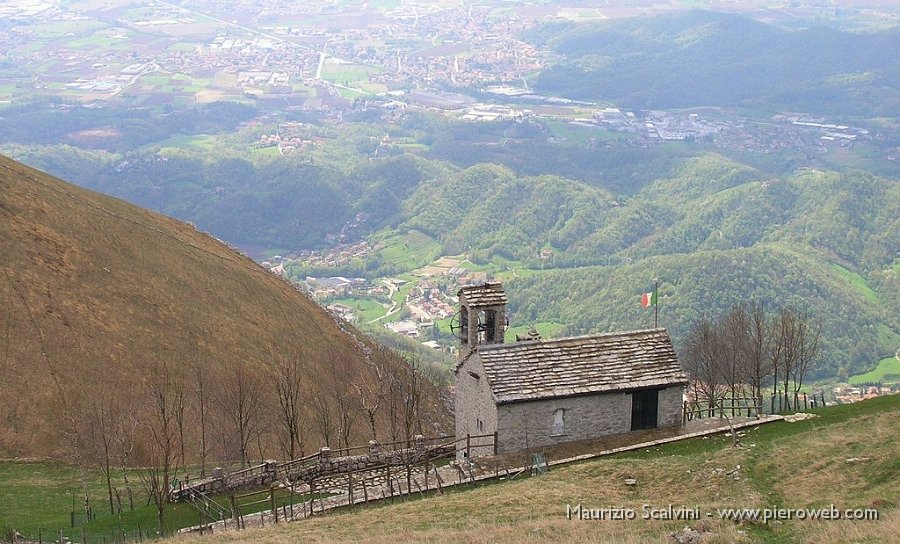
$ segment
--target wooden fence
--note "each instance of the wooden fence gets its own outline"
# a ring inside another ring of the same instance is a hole
[[[728,415],[732,418],[737,417],[752,417],[758,419],[763,413],[761,398],[752,396],[721,396],[712,401],[701,399],[683,402],[683,424],[693,420],[716,417],[722,418]]]
[[[279,483],[286,487],[359,471],[376,470],[383,466],[413,466],[423,459],[434,460],[452,458],[459,451],[464,453],[465,457],[471,457],[473,451],[487,451],[493,454],[497,453],[498,437],[496,432],[491,434],[473,435],[458,438],[447,436],[425,437],[420,435],[411,440],[381,444],[373,440],[366,445],[331,450],[327,447],[320,448],[320,452],[282,463],[270,461],[232,472],[217,471],[210,477],[179,482],[171,490],[171,500],[178,502],[186,501],[193,502],[200,497],[268,486]]]
[[[824,392],[820,391],[814,392],[811,396],[804,392],[785,392],[776,391],[770,395],[770,413],[775,414],[791,411],[808,410],[826,406]]]

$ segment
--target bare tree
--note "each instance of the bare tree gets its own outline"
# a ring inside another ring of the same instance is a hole
[[[179,381],[167,364],[163,363],[160,368],[156,369],[148,385],[150,412],[146,421],[148,441],[147,448],[149,466],[140,474],[149,495],[156,507],[159,534],[164,534],[164,520],[166,507],[169,501],[170,493],[169,483],[176,471],[177,463],[177,427],[176,418],[177,392],[180,386]]]
[[[201,468],[201,477],[206,477],[206,462],[209,451],[209,447],[207,441],[207,428],[208,406],[209,400],[205,373],[202,368],[198,365],[196,369],[193,384],[193,391],[195,399],[200,435],[200,442],[199,449]]]
[[[331,447],[331,436],[333,431],[331,399],[322,388],[317,388],[312,393],[310,402],[314,415],[314,419],[313,423],[325,445]]]
[[[419,361],[415,359],[408,360],[393,354],[391,364],[387,367],[389,388],[388,399],[388,415],[392,440],[396,442],[402,440],[410,442],[414,435],[422,432],[422,408],[421,403],[425,382]]]
[[[250,442],[255,437],[258,430],[263,403],[263,386],[258,376],[243,364],[239,364],[232,369],[225,376],[219,392],[219,403],[222,413],[231,426],[239,448],[240,459],[242,468],[247,466]]]
[[[370,376],[356,381],[353,385],[357,392],[359,403],[366,415],[369,426],[371,440],[377,440],[377,415],[384,402],[388,390],[387,367],[391,354],[386,347],[377,347],[367,357],[366,361],[374,376]]]
[[[792,378],[795,373],[798,356],[798,316],[791,308],[783,308],[775,319],[775,329],[774,340],[776,348],[777,360],[776,364],[781,374],[781,382],[784,399],[784,406],[791,406],[790,391],[790,385]]]
[[[686,369],[692,380],[694,401],[704,400],[710,408],[716,404],[722,379],[721,362],[724,356],[723,342],[712,322],[705,318],[692,326],[687,338],[685,348],[685,355]]]
[[[278,399],[276,418],[279,431],[275,433],[281,445],[282,451],[291,459],[298,457],[303,448],[305,437],[303,422],[303,361],[302,352],[298,350],[294,352],[273,354],[274,364],[274,384]]]
[[[742,388],[747,377],[747,363],[745,359],[745,344],[747,340],[747,330],[749,326],[749,315],[744,305],[737,305],[732,308],[721,321],[719,334],[724,358],[719,363],[721,367],[722,377],[732,397],[736,397]]]
[[[112,465],[114,458],[112,447],[116,437],[117,425],[114,419],[119,415],[113,400],[101,392],[91,404],[89,436],[91,441],[94,457],[104,475],[107,486],[110,514],[115,515],[112,484]]]
[[[821,322],[812,322],[807,312],[797,316],[796,333],[796,337],[797,347],[795,351],[796,357],[791,377],[794,383],[795,400],[801,389],[806,373],[810,370],[811,366],[818,355],[819,345],[819,340],[821,332]],[[800,407],[795,405],[795,409]]]
[[[758,302],[754,302],[749,306],[745,341],[742,345],[742,356],[745,366],[745,374],[752,389],[751,393],[762,403],[762,384],[773,374],[771,329],[762,305]]]
[[[338,425],[337,430],[340,441],[344,447],[349,447],[350,438],[361,408],[358,397],[354,393],[353,383],[359,381],[359,370],[350,359],[337,353],[332,353],[332,363],[338,370],[338,374],[342,379],[331,383],[330,394],[332,398]]]
[[[133,492],[128,475],[129,458],[135,447],[135,435],[138,425],[137,419],[132,415],[130,409],[123,412],[130,415],[120,418],[119,423],[119,429],[117,434],[123,480],[126,490],[130,510],[134,510]]]
[[[179,449],[179,464],[186,481],[189,476],[187,470],[185,447],[186,402],[185,391],[185,387],[184,383],[179,381],[176,385],[174,393],[174,401],[175,419],[178,431]]]

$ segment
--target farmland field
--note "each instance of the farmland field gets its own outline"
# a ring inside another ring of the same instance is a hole
[[[405,234],[390,237],[381,241],[385,245],[379,252],[386,264],[401,266],[408,270],[412,270],[431,262],[439,256],[440,248],[439,242],[419,231],[410,231]]]
[[[895,383],[900,382],[900,361],[895,357],[890,357],[880,360],[876,368],[869,372],[849,377],[850,384],[875,383],[879,382],[886,383]]]

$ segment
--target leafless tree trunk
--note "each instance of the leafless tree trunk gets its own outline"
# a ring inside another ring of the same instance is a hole
[[[317,429],[322,440],[326,446],[331,447],[331,436],[333,427],[332,422],[332,410],[329,397],[322,389],[316,389],[312,395],[312,408],[315,415],[314,425]]]
[[[111,516],[115,514],[112,484],[112,465],[113,459],[112,446],[115,439],[116,425],[114,421],[117,411],[111,399],[101,392],[98,399],[94,400],[91,405],[90,422],[90,436],[94,452],[94,456],[105,478],[107,487],[110,512]]]
[[[753,395],[762,402],[761,384],[773,373],[771,339],[771,330],[762,305],[758,302],[753,302],[749,309],[746,338],[743,344],[743,358],[746,364],[746,375],[751,387]]]
[[[783,308],[778,316],[775,340],[780,354],[779,362],[785,406],[791,406],[790,393],[791,389],[790,384],[796,369],[798,354],[798,319],[796,313],[788,308]]]
[[[421,407],[423,379],[419,361],[414,359],[408,362],[408,379],[406,383],[406,387],[403,391],[404,395],[404,425],[406,429],[406,436],[407,440],[411,440],[414,435],[422,433]]]
[[[177,425],[176,420],[177,402],[177,392],[180,387],[180,381],[174,374],[167,363],[163,363],[154,373],[148,386],[148,391],[150,398],[150,413],[147,419],[147,426],[149,462],[148,468],[141,473],[141,477],[147,489],[149,496],[156,506],[158,527],[161,535],[165,532],[165,513],[170,494],[170,482],[177,466]]]
[[[298,351],[294,353],[274,353],[275,368],[274,383],[278,399],[278,407],[276,417],[280,431],[276,433],[281,444],[283,452],[291,459],[297,458],[302,450],[304,441],[304,433],[302,417],[303,395],[303,363],[302,352]]]
[[[808,314],[797,315],[797,332],[796,337],[797,345],[795,362],[792,375],[795,397],[801,390],[806,373],[810,370],[811,366],[818,355],[821,326],[820,321],[812,322]]]
[[[716,405],[719,388],[722,382],[721,362],[724,356],[721,338],[710,321],[704,318],[692,327],[686,340],[685,353],[686,370],[694,381],[699,394],[710,408]]]
[[[250,443],[258,429],[263,402],[263,390],[262,383],[257,376],[249,368],[242,364],[237,366],[226,375],[220,391],[219,402],[222,412],[233,428],[239,445],[241,466],[247,466]]]
[[[121,453],[120,459],[123,478],[129,503],[129,510],[134,511],[133,491],[131,487],[128,475],[128,460],[135,447],[135,434],[137,427],[137,421],[133,416],[129,416],[120,420],[120,428],[118,433],[119,446]]]
[[[370,433],[370,440],[377,440],[377,416],[384,399],[382,388],[379,384],[383,383],[380,377],[378,385],[369,385],[357,383],[352,384],[357,393],[359,403],[365,413]]]
[[[724,358],[721,362],[724,379],[732,397],[736,397],[748,377],[745,345],[747,341],[747,331],[749,327],[749,315],[744,305],[737,305],[730,310],[723,320],[720,334]]]
[[[360,414],[360,406],[358,398],[354,393],[353,383],[359,381],[359,369],[346,357],[334,352],[332,356],[332,364],[339,370],[338,375],[342,376],[342,381],[331,383],[330,392],[336,412],[338,424],[337,432],[340,442],[345,448],[349,447],[350,437],[352,433],[354,424]]]
[[[185,428],[186,406],[185,387],[183,383],[179,382],[174,393],[175,407],[175,419],[178,431],[179,447],[179,462],[185,481],[189,478],[187,470],[185,450]]]
[[[374,381],[371,376],[357,381],[353,386],[356,390],[359,403],[366,415],[370,433],[371,440],[377,440],[377,418],[379,410],[383,406],[388,390],[387,370],[391,362],[392,353],[386,347],[378,347],[373,350],[366,359],[367,365],[374,375]]]
[[[193,386],[195,398],[197,405],[197,413],[199,421],[200,431],[200,449],[201,477],[206,477],[206,463],[208,452],[207,436],[208,396],[206,388],[206,377],[204,371],[198,366],[196,370]]]

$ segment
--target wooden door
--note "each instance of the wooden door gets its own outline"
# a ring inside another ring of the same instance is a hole
[[[657,427],[658,398],[658,389],[635,391],[632,396],[631,430],[653,429]]]

